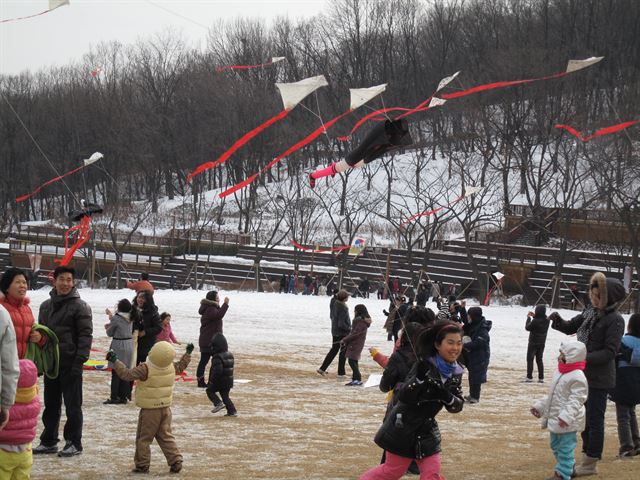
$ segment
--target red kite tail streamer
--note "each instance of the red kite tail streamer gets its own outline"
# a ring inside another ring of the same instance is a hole
[[[399,225],[402,226],[409,223],[417,218],[424,216],[428,216],[433,214],[445,208],[453,205],[459,202],[464,199],[468,195],[463,195],[448,203],[447,205],[438,207],[432,210],[421,212],[423,213],[416,214],[412,216],[406,220]]]
[[[590,136],[585,137],[579,132],[571,126],[560,124],[555,125],[555,128],[561,129],[565,130],[579,139],[584,142],[587,142],[595,138],[603,136],[617,132],[623,130],[632,126],[636,124],[640,123],[640,120],[636,120],[632,121],[629,121],[611,126],[600,129]]]
[[[221,73],[228,70],[245,70],[252,69],[269,66],[274,64],[273,60],[265,63],[253,65],[232,65],[224,66],[216,68],[216,73]]]
[[[358,121],[351,130],[347,136],[337,137],[337,139],[341,141],[345,141],[349,139],[352,134],[357,130],[365,123],[369,120],[381,114],[393,111],[402,111],[407,112],[413,110],[408,108],[394,107],[390,107],[377,110],[368,114]]]
[[[496,285],[494,284],[490,289],[485,298],[483,304],[485,306],[489,305],[489,300],[492,293],[495,288]]]
[[[90,217],[85,215],[81,220],[80,225],[75,226],[67,230],[65,234],[65,254],[61,260],[54,260],[61,266],[65,266],[69,264],[73,257],[74,253],[88,241],[90,237]],[[69,238],[72,233],[78,231],[77,237],[74,244],[69,249]]]
[[[347,246],[335,247],[328,249],[321,249],[313,247],[306,247],[300,244],[293,239],[292,240],[291,238],[290,243],[296,247],[302,250],[308,251],[312,251],[320,253],[327,253],[331,252],[340,251],[351,248],[351,246]]]
[[[287,116],[290,111],[285,109],[278,114],[252,130],[245,134],[239,139],[215,161],[203,163],[187,176],[187,183],[195,176],[207,170],[225,162],[229,157],[250,140],[273,124]]]
[[[428,216],[433,214],[436,213],[446,207],[441,206],[429,211],[426,211],[412,216],[400,224],[401,227],[407,224],[420,217],[424,216]]]
[[[239,183],[220,193],[218,197],[223,198],[248,185],[254,181],[258,176],[258,175],[271,168],[276,164],[289,155],[299,149],[310,143],[319,136],[324,133],[337,122],[344,117],[353,111],[349,110],[330,120],[303,139],[298,142],[274,159],[257,173]]]
[[[36,188],[33,192],[16,198],[16,202],[20,202],[25,200],[38,193],[42,188],[59,180],[67,176],[77,172],[84,168],[87,165],[81,165],[81,166],[73,170],[62,175],[49,180]]]
[[[510,86],[530,83],[534,82],[564,77],[572,72],[562,72],[556,74],[532,79],[528,79],[509,81],[503,81],[480,85],[466,90],[452,93],[439,95],[440,98],[447,100],[463,97],[471,94],[494,89],[498,88],[502,88]]]
[[[395,118],[395,120],[398,120],[418,112],[424,111],[429,109],[428,105],[434,96],[432,94],[429,98],[412,109]]]

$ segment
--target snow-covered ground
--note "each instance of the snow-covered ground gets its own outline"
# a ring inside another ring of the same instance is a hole
[[[224,320],[224,330],[236,359],[235,379],[251,382],[237,382],[231,394],[240,414],[236,420],[209,413],[212,405],[194,382],[176,382],[173,408],[173,430],[185,461],[183,476],[191,478],[259,479],[353,479],[378,462],[381,452],[372,440],[384,413],[385,395],[376,388],[347,388],[335,380],[336,362],[331,365],[329,378],[321,378],[315,373],[330,345],[329,297],[231,291],[220,291],[221,297],[230,296],[230,308]],[[513,306],[484,307],[485,316],[492,321],[491,340],[492,355],[488,382],[483,388],[481,402],[457,415],[442,414],[438,418],[443,437],[443,474],[449,479],[494,480],[497,464],[503,471],[498,478],[541,479],[552,470],[553,460],[548,445],[548,437],[528,411],[532,399],[545,394],[548,384],[523,385],[527,332],[523,329],[528,308]],[[33,478],[48,479],[123,478],[132,469],[137,409],[133,404],[118,406],[101,404],[109,392],[109,373],[88,370],[84,376],[84,454],[69,460],[52,456],[34,457]],[[206,292],[158,290],[154,296],[160,310],[172,313],[174,331],[181,344],[176,349],[181,354],[187,341],[197,343],[199,328],[198,306]],[[94,318],[94,359],[102,359],[109,344],[102,325],[107,321],[104,309],[113,307],[120,298],[133,298],[131,290],[80,290],[81,297],[91,305]],[[614,408],[608,408],[605,458],[600,468],[604,478],[635,479],[632,464],[613,460],[617,451]],[[349,298],[350,311],[358,303],[365,303],[373,319],[365,345],[378,347],[389,354],[393,346],[386,339],[382,310],[388,306],[387,300]],[[551,329],[545,353],[546,377],[550,377],[560,343],[567,337]],[[170,478],[166,463],[156,444],[152,446],[151,478]],[[382,372],[365,351],[360,365],[364,378]],[[49,294],[48,288],[30,292],[34,314]],[[186,374],[193,378],[199,357],[197,347]],[[567,319],[574,312],[561,311]]]

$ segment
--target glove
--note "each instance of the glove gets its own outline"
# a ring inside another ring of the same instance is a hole
[[[383,309],[383,313],[385,316],[389,316],[389,312],[388,311]]]
[[[118,359],[117,355],[114,350],[109,350],[106,355],[106,360],[112,363],[115,363]]]
[[[558,324],[558,323],[562,321],[562,319],[558,312],[554,312],[549,315],[548,319],[552,322],[552,326],[555,328]]]
[[[428,377],[429,366],[425,360],[418,360],[417,362],[416,373],[416,379],[420,381],[425,381]]]
[[[465,335],[466,336],[463,336],[462,340],[465,345],[471,342],[473,340],[470,337]]]
[[[190,356],[194,349],[194,344],[192,343],[188,343],[186,347],[186,353]]]
[[[430,377],[427,377],[426,380],[428,382],[433,398],[442,402],[442,403],[449,404],[452,402],[453,394],[440,382]]]

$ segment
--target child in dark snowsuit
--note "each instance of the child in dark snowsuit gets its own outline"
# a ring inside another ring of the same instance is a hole
[[[206,390],[207,395],[214,405],[211,413],[216,413],[226,407],[227,411],[226,416],[237,417],[237,411],[235,406],[229,397],[229,393],[233,385],[234,355],[228,351],[228,345],[226,339],[222,333],[217,333],[213,338],[210,346],[212,355],[212,364],[210,369],[209,378]],[[220,394],[221,400],[216,393]]]
[[[471,404],[478,403],[480,399],[481,385],[487,381],[487,374],[490,358],[490,337],[489,332],[492,326],[492,321],[486,320],[480,307],[471,307],[467,313],[467,322],[464,326],[464,332],[463,341],[466,357],[469,380],[469,395],[464,399]]]
[[[543,355],[550,322],[546,315],[546,307],[543,305],[537,305],[534,312],[529,312],[525,325],[525,329],[530,332],[529,336],[527,354],[527,373],[525,381],[527,383],[532,382],[533,378],[533,363],[535,358],[538,370],[538,379],[539,383],[544,383],[544,376]]]

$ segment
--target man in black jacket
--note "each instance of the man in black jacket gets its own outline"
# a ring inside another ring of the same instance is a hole
[[[69,457],[82,453],[82,427],[83,423],[82,404],[82,379],[83,365],[89,358],[92,341],[92,315],[90,307],[82,300],[75,286],[75,269],[60,265],[54,271],[54,287],[50,293],[51,298],[47,300],[40,306],[38,323],[46,326],[54,332],[59,340],[60,363],[58,377],[54,379],[44,378],[44,407],[43,418],[44,430],[40,437],[40,445],[32,450],[34,454],[49,454],[56,453],[62,457]],[[64,429],[65,447],[58,453],[58,430],[63,399],[67,419]]]
[[[582,434],[582,447],[583,455],[581,463],[575,466],[575,476],[583,476],[597,474],[596,465],[602,455],[604,439],[605,412],[609,390],[616,386],[616,371],[615,360],[624,332],[624,320],[616,310],[625,298],[625,288],[619,280],[605,277],[603,273],[597,272],[592,277],[590,283],[590,293],[591,305],[580,314],[568,321],[564,321],[556,311],[549,316],[553,328],[567,334],[577,334],[577,339],[585,344],[587,349],[586,367],[584,372],[589,384],[588,398],[586,404],[586,427]]]

